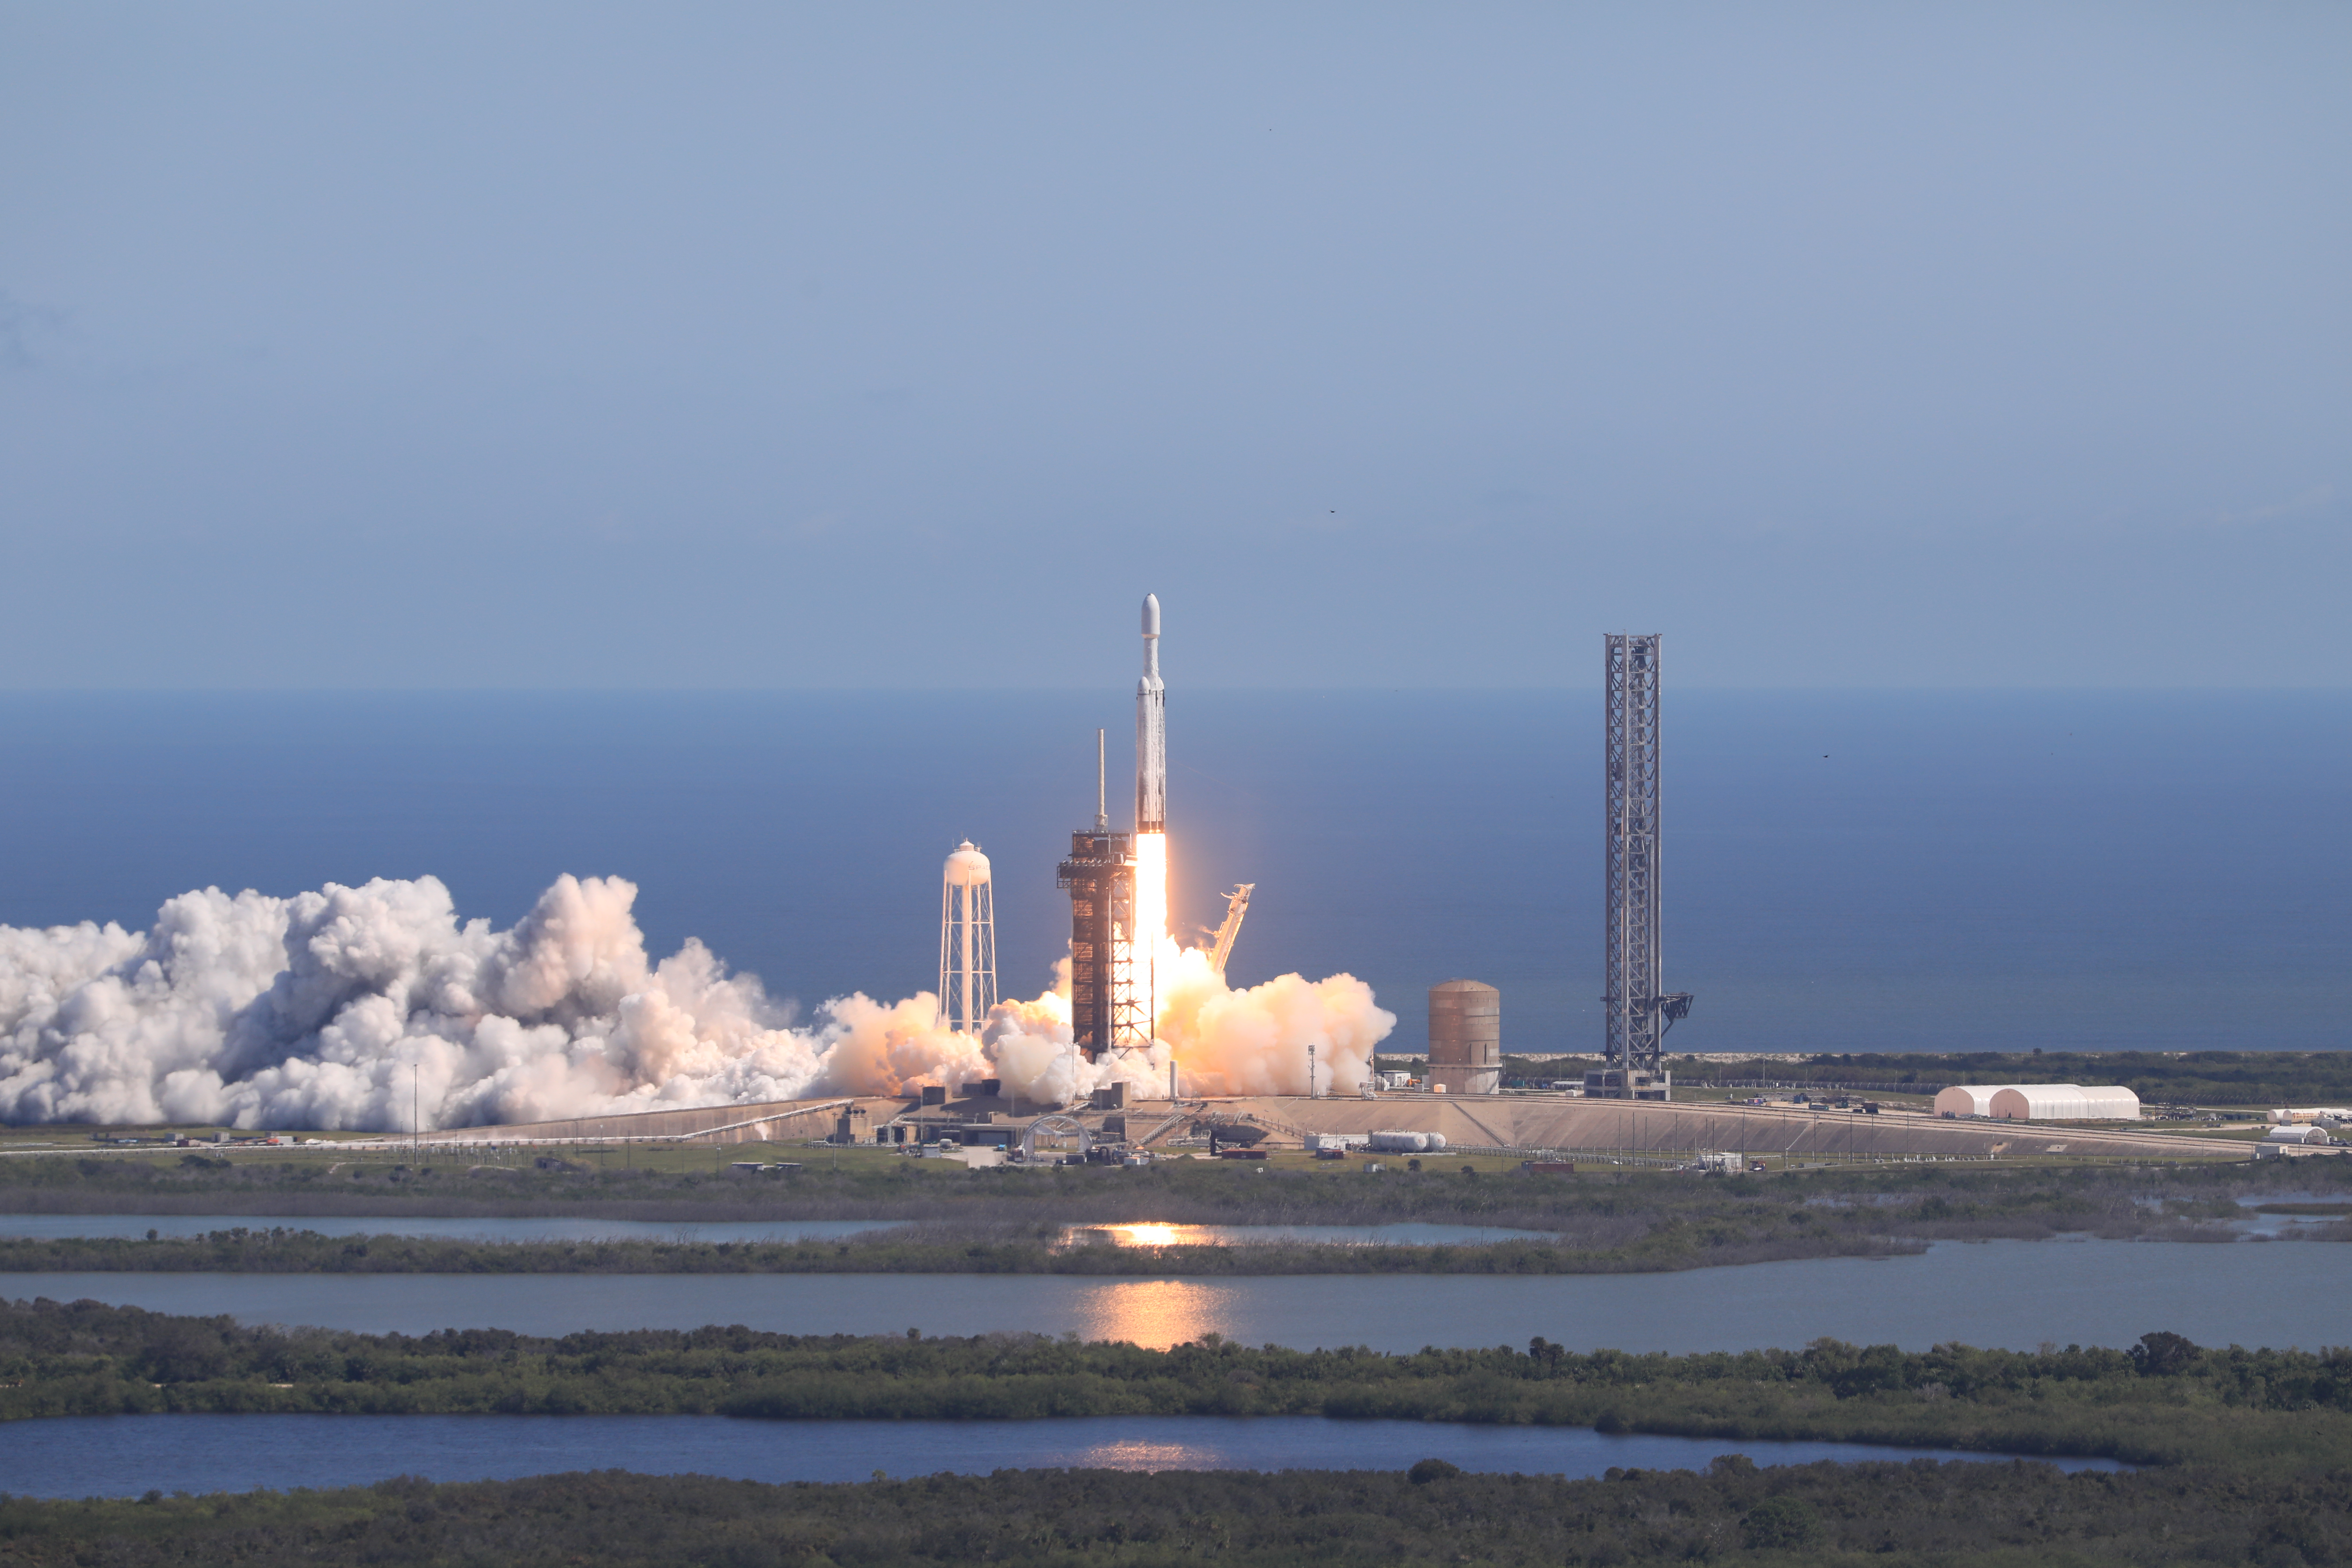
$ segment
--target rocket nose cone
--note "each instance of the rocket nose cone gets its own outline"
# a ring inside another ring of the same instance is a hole
[[[1144,637],[1156,637],[1160,635],[1160,605],[1155,595],[1147,595],[1141,611],[1141,632]]]

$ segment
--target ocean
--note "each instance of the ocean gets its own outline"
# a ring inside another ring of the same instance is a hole
[[[1094,809],[1094,729],[1109,730],[1113,821],[1131,815],[1132,696],[1105,692],[0,694],[0,923],[147,922],[163,898],[205,885],[280,893],[377,877],[440,877],[465,914],[510,924],[559,873],[627,877],[656,955],[691,936],[804,1005],[852,991],[894,998],[936,984],[940,861],[966,837],[993,858],[1001,979],[1008,994],[1044,990],[1068,931],[1054,864]],[[1691,1051],[2341,1048],[2352,1040],[2352,694],[2330,692],[1668,692],[1664,704],[1665,948],[1667,982],[1697,1000],[1669,1044]],[[1188,691],[1170,693],[1172,912],[1181,927],[1211,926],[1235,880],[1257,884],[1229,973],[1241,985],[1284,973],[1358,974],[1400,1018],[1390,1048],[1422,1048],[1429,984],[1465,976],[1500,986],[1507,1050],[1595,1050],[1601,1038],[1601,701],[1597,691]]]

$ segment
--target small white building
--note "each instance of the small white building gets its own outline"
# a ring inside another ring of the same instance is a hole
[[[2326,1130],[2315,1124],[2290,1124],[2273,1127],[2267,1131],[2263,1142],[2269,1144],[2325,1145],[2332,1142]]]

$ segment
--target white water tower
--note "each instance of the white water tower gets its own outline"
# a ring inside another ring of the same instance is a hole
[[[987,857],[967,839],[946,858],[943,879],[940,989],[941,1021],[950,1028],[979,1036],[997,998],[990,861]]]

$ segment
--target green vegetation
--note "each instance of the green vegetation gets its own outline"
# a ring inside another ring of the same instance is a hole
[[[410,1479],[343,1490],[101,1502],[0,1501],[0,1550],[26,1562],[145,1565],[232,1561],[259,1568],[319,1563],[817,1568],[838,1563],[1114,1565],[1128,1568],[1211,1563],[1228,1568],[1403,1564],[1570,1565],[1727,1562],[1762,1565],[1926,1563],[1979,1568],[2200,1562],[2289,1565],[2338,1563],[2352,1534],[2345,1476],[2252,1480],[2225,1474],[2063,1475],[2048,1465],[1913,1462],[1761,1468],[1728,1454],[1704,1471],[1630,1471],[1600,1480],[1470,1474],[1031,1471],[834,1485],[786,1485],[604,1473],[437,1487]]]
[[[1295,1415],[1590,1426],[1723,1439],[1807,1438],[2042,1454],[2086,1454],[2150,1464],[2225,1464],[2252,1474],[2352,1464],[2352,1352],[2202,1350],[2174,1335],[2151,1334],[2129,1352],[2072,1347],[2026,1353],[1946,1346],[1919,1353],[1820,1342],[1801,1351],[1686,1355],[1575,1354],[1538,1338],[1526,1351],[1430,1349],[1411,1354],[1246,1348],[1211,1338],[1161,1351],[1013,1333],[963,1339],[778,1335],[735,1327],[533,1338],[499,1331],[450,1331],[417,1337],[255,1327],[81,1302],[0,1303],[0,1418],[151,1412],[700,1414],[775,1418],[961,1419],[1084,1415]]]
[[[776,1418],[992,1418],[1081,1415],[1271,1414],[1575,1425],[1719,1438],[1726,1452],[1704,1471],[1612,1471],[1602,1480],[1467,1474],[1433,1458],[1403,1473],[1003,1471],[992,1476],[789,1486],[612,1473],[436,1487],[412,1479],[331,1491],[60,1503],[0,1497],[0,1560],[32,1562],[457,1564],[1245,1563],[1936,1563],[1964,1566],[2209,1562],[2321,1565],[2344,1561],[2352,1526],[2352,1354],[2206,1349],[2156,1332],[2127,1352],[2072,1347],[2023,1354],[1945,1346],[1921,1354],[1821,1342],[1802,1351],[1673,1357],[1571,1353],[1539,1338],[1525,1351],[1256,1351],[1211,1339],[1162,1352],[1008,1333],[971,1339],[797,1337],[730,1329],[534,1338],[485,1331],[404,1337],[261,1329],[88,1303],[0,1304],[0,1417],[144,1412],[700,1413]],[[2115,1457],[2156,1467],[2138,1474],[2062,1474],[2049,1465],[1896,1462],[1758,1468],[1738,1447],[1766,1438],[1809,1438]]]
[[[352,1203],[378,1213],[487,1215],[515,1212],[625,1218],[837,1218],[913,1223],[845,1240],[792,1243],[492,1242],[376,1236],[326,1238],[299,1226],[225,1227],[199,1239],[0,1239],[0,1273],[54,1271],[432,1273],[1015,1273],[1199,1275],[1634,1272],[1806,1258],[1901,1255],[1936,1239],[2046,1238],[2064,1232],[2122,1238],[2234,1240],[2247,1202],[2319,1218],[2352,1215],[2352,1162],[2145,1167],[1921,1163],[1723,1177],[1606,1166],[1566,1177],[1521,1174],[1511,1163],[1429,1157],[1421,1171],[1313,1163],[1173,1162],[1144,1170],[1089,1167],[1009,1174],[870,1153],[788,1176],[734,1177],[595,1170],[483,1175],[463,1169],[354,1166],[329,1179],[299,1165],[161,1166],[44,1161],[44,1179],[0,1189],[0,1204],[24,1210],[306,1214]],[[1528,1229],[1530,1239],[1482,1246],[1065,1246],[1065,1226],[1138,1222],[1256,1225],[1448,1221]],[[2352,1219],[2297,1228],[2305,1240],[2352,1240]]]
[[[381,1236],[328,1237],[310,1231],[226,1229],[198,1237],[154,1240],[0,1238],[0,1273],[107,1272],[710,1274],[715,1273],[1055,1274],[1101,1277],[1195,1277],[1307,1274],[1547,1274],[1636,1272],[1809,1258],[1916,1254],[1923,1244],[1885,1236],[1861,1225],[1815,1224],[1783,1228],[1766,1216],[1617,1227],[1641,1232],[1622,1246],[1581,1247],[1536,1240],[1475,1245],[1334,1245],[1312,1243],[1140,1246],[1063,1245],[1061,1226],[936,1226],[868,1233],[848,1239],[779,1243],[697,1242],[491,1242]]]

